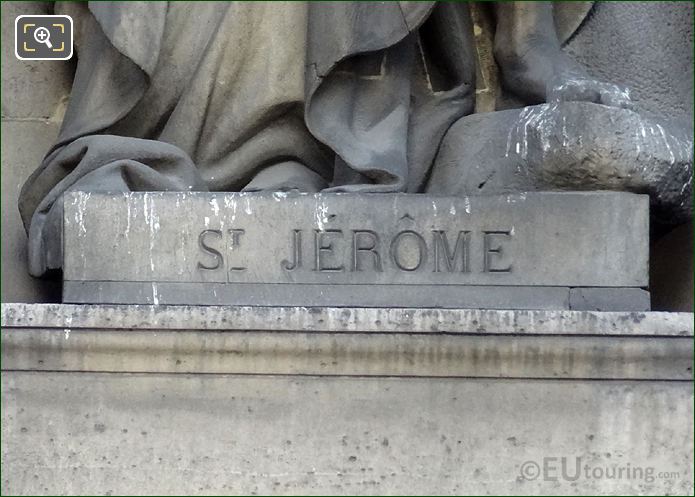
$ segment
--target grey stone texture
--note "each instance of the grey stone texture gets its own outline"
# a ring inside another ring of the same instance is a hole
[[[233,193],[140,193],[106,194],[75,192],[64,199],[64,301],[79,303],[119,303],[202,304],[390,306],[525,308],[567,308],[569,286],[647,287],[648,213],[646,196],[615,193],[550,193],[448,198],[421,195]]]
[[[693,335],[692,313],[648,312],[534,311],[451,309],[416,309],[380,308],[201,306],[99,305],[37,304],[4,304],[2,308],[2,326],[17,328],[65,328],[62,323],[67,322],[67,328],[98,329],[113,327],[118,329],[139,330],[172,330],[247,331],[251,330],[284,332],[303,330],[307,332],[400,333],[450,333],[520,335],[531,334],[556,335],[580,335],[585,333],[604,336],[688,337]]]
[[[31,332],[7,333],[3,339],[2,360],[6,368],[17,371],[73,371],[83,368],[87,371],[129,373],[136,372],[210,374],[264,374],[465,377],[506,378],[546,378],[612,380],[670,380],[687,381],[692,378],[693,337],[664,337],[660,339],[630,335],[614,337],[578,336],[529,335],[525,336],[491,336],[483,334],[408,334],[301,332],[246,331],[226,333],[159,329],[130,333],[115,329],[85,330],[71,327],[33,328]]]
[[[70,91],[75,64],[67,61],[23,61],[16,58],[14,52],[14,38],[15,20],[17,16],[29,14],[37,15],[53,13],[53,2],[28,1],[4,2],[0,5],[2,22],[2,52],[0,59],[2,78],[2,98],[1,107],[3,119],[20,119],[61,120]],[[39,156],[39,162],[34,161],[33,165],[34,169],[41,160]]]
[[[404,493],[552,495],[693,494],[693,389],[687,368],[692,365],[693,314],[385,309],[343,309],[132,306],[2,305],[2,490],[3,494],[242,494],[379,494]],[[522,468],[555,464],[564,456],[573,475],[577,459],[591,471],[570,482],[552,471],[535,479],[522,477]],[[628,466],[642,470],[622,478],[594,477],[592,470]],[[243,374],[190,374],[193,365],[207,372],[224,363],[244,368]],[[435,340],[458,341],[455,350],[469,350],[470,356],[449,355],[435,346]],[[324,374],[297,375],[308,368],[307,357],[322,357]],[[602,380],[589,374],[612,371]],[[256,374],[271,365],[275,374]],[[463,378],[449,374],[469,368]],[[494,340],[481,350],[473,344]],[[431,338],[425,347],[412,346]]]
[[[2,376],[2,492],[9,495],[66,494],[221,494],[358,495],[362,494],[603,495],[691,495],[693,490],[692,425],[693,387],[689,382],[581,381],[405,378],[305,377],[237,375],[192,375],[7,372]],[[528,460],[543,465],[543,458],[566,457],[572,475],[577,460],[591,468],[640,467],[653,476],[617,479],[582,477],[576,481],[523,480],[520,467]]]
[[[3,340],[2,361],[6,369],[28,371],[66,371],[234,374],[269,374],[531,378],[669,380],[686,380],[692,377],[693,329],[692,314],[517,311],[479,311],[420,309],[201,307],[26,305],[4,305],[2,319],[7,332]]]
[[[457,121],[447,133],[438,152],[426,192],[449,195],[495,194],[516,191],[579,190],[613,190],[649,193],[652,206],[652,216],[655,220],[673,225],[687,221],[692,217],[693,132],[657,119],[643,116],[630,110],[583,102],[566,102],[540,105],[526,108],[467,116]]]
[[[692,127],[693,113],[693,3],[674,1],[659,3],[658,7],[648,2],[619,1],[615,2],[595,2],[593,10],[564,48],[565,52],[586,67],[593,76],[630,88],[630,95],[637,109],[648,114],[683,122]]]
[[[609,288],[571,288],[569,294],[569,305],[572,310],[585,311],[601,311],[617,309],[625,311],[648,311],[651,309],[650,300],[650,294],[645,290],[637,288],[621,289],[618,290]]]
[[[228,305],[321,306],[416,307],[498,309],[570,309],[570,289],[565,287],[413,284],[331,284],[309,283],[289,284],[281,283],[157,282],[65,281],[63,285],[63,302],[78,304],[105,303],[118,304],[218,305]],[[627,299],[617,300],[613,299],[605,301],[600,310],[629,310],[633,305],[624,303]],[[619,293],[625,289],[614,289]]]
[[[2,188],[1,202],[2,206],[2,254],[1,302],[54,302],[60,299],[60,282],[40,280],[29,275],[27,264],[27,236],[17,208],[17,203],[21,186],[34,169],[54,140],[58,131],[57,125],[49,121],[8,119],[2,118],[1,133],[2,166],[0,169]],[[6,94],[3,84],[3,100]]]
[[[41,161],[44,155],[55,141],[70,90],[74,65],[69,62],[57,61],[20,61],[14,57],[14,25],[16,16],[26,14],[51,14],[53,9],[52,2],[21,2],[4,2],[0,4],[2,28],[2,51],[0,58],[2,81],[2,130],[1,184],[2,196],[2,276],[0,300],[4,302],[54,302],[60,300],[60,283],[35,279],[28,274],[27,261],[27,237],[19,215],[17,203],[21,186]]]

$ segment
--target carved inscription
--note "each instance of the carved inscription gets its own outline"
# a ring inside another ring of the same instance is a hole
[[[69,193],[64,202],[64,282],[92,282],[103,293],[123,281],[144,299],[185,302],[189,295],[205,296],[194,302],[210,303],[311,304],[408,306],[422,301],[433,307],[456,305],[469,297],[481,307],[504,295],[519,295],[519,305],[540,305],[518,287],[545,287],[539,293],[556,296],[565,308],[568,300],[558,288],[577,287],[647,287],[648,197],[630,194],[589,192],[538,193],[460,197],[396,194],[260,192],[239,193],[179,192],[108,194]],[[616,235],[616,215],[626,229]],[[74,287],[88,297],[97,290],[81,290],[81,284]],[[150,283],[167,284],[161,288]]]
[[[201,252],[202,252],[213,259],[211,263],[198,261],[197,267],[202,270],[208,271],[220,269],[224,263],[223,255],[214,246],[214,238],[219,242],[222,238],[222,231],[210,229],[206,229],[199,234],[198,242]]]
[[[422,232],[411,230],[402,230],[390,236],[381,235],[373,230],[361,229],[344,230],[340,229],[293,229],[289,231],[287,256],[276,262],[267,260],[270,267],[278,267],[280,271],[291,273],[305,271],[322,273],[369,272],[379,273],[389,271],[406,272],[458,273],[464,275],[472,272],[493,273],[511,273],[513,269],[513,231],[508,229],[474,231],[464,230],[453,231],[437,230]],[[218,229],[205,229],[197,236],[200,255],[196,268],[201,271],[225,270],[231,272],[246,271],[245,258],[258,256],[258,247],[244,247],[246,229],[234,228],[223,231]]]

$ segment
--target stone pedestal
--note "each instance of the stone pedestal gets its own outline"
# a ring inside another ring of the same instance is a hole
[[[649,311],[648,278],[648,197],[641,195],[603,192],[541,193],[471,197],[383,194],[143,193],[105,194],[76,192],[64,198],[64,303],[243,305],[264,306],[330,306]]]
[[[388,493],[567,494],[693,494],[693,314],[435,309],[36,305],[2,304],[3,493],[187,493],[384,494]]]

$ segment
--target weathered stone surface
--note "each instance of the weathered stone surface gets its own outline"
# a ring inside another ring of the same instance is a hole
[[[34,1],[21,1],[17,2],[3,2],[0,6],[2,13],[2,53],[0,57],[2,78],[2,118],[41,119],[61,119],[71,86],[75,63],[71,61],[24,61],[16,59],[14,50],[15,18],[20,15],[40,15],[53,13],[53,6],[50,2]],[[4,167],[12,167],[7,163],[3,162]]]
[[[4,372],[2,376],[2,495],[39,494],[253,494],[348,494],[630,495],[634,494],[693,495],[693,388],[690,382],[591,381],[254,376]],[[597,478],[524,480],[520,467],[528,460],[543,466],[544,458],[567,457],[569,474],[573,474],[577,457],[590,468],[639,467],[649,472],[633,478]]]
[[[496,194],[513,191],[577,190],[611,190],[649,193],[655,218],[665,223],[674,224],[685,222],[692,217],[693,140],[692,129],[652,117],[643,116],[630,110],[583,102],[560,102],[499,112],[483,113],[466,116],[455,123],[442,141],[426,191],[435,194],[449,195]]]
[[[6,368],[16,370],[188,373],[318,374],[331,375],[474,377],[634,379],[686,380],[692,377],[693,343],[692,315],[686,314],[546,312],[449,311],[397,309],[216,308],[176,307],[164,308],[95,306],[85,310],[78,306],[6,306],[3,310],[4,339],[1,360]]]
[[[638,287],[647,285],[648,217],[646,196],[611,193],[556,193],[486,197],[442,198],[425,196],[332,194],[315,195],[261,194],[153,193],[105,194],[76,192],[66,197],[64,211],[64,302],[108,303],[387,306],[526,308],[568,308],[568,286]]]
[[[662,380],[691,377],[693,314],[402,309],[270,308],[8,304],[2,305],[3,348],[2,367],[2,492],[9,494],[62,493],[296,493],[307,494],[416,493],[539,494],[692,493],[692,382]],[[640,477],[553,479],[555,473],[524,479],[522,466],[553,464],[555,456],[595,468],[643,467]],[[214,370],[220,364],[234,365],[241,374],[189,374]],[[468,367],[467,378],[431,377],[440,374],[447,376]],[[298,376],[313,369],[321,374]]]
[[[319,308],[295,307],[188,306],[29,304],[3,304],[0,324],[4,328],[40,328],[157,330],[163,329],[186,330],[247,331],[251,330],[320,332],[393,333],[501,334],[508,335],[542,334],[547,335],[575,335],[585,333],[604,336],[693,337],[693,313],[642,312],[517,311],[453,309],[347,308],[325,307]]]
[[[51,14],[53,9],[52,3],[35,1],[2,2],[2,53],[0,57],[2,80],[2,223],[2,283],[1,302],[56,302],[60,300],[60,283],[53,281],[41,281],[29,275],[27,267],[27,237],[18,212],[17,203],[21,186],[41,162],[43,156],[55,141],[71,85],[74,65],[66,61],[21,61],[16,58],[14,52],[15,17],[26,14]]]
[[[1,298],[2,302],[58,302],[60,298],[60,282],[40,280],[29,275],[27,265],[27,236],[17,207],[17,203],[21,186],[29,175],[33,172],[50,147],[58,132],[58,125],[49,122],[3,119],[1,126],[2,146],[1,171],[2,197],[2,253],[0,258],[2,267]],[[5,98],[5,88],[3,82],[3,98]]]
[[[669,119],[681,120],[692,125],[693,117],[693,52],[692,48],[693,32],[693,4],[689,2],[669,1],[660,3],[658,7],[646,2],[617,1],[613,2],[595,2],[591,14],[564,47],[565,52],[586,67],[590,73],[607,81],[626,85],[630,90],[630,95],[636,106],[641,112]]]
[[[246,283],[242,285],[211,282],[178,283],[172,282],[156,283],[99,281],[95,282],[69,282],[65,283],[64,301],[72,303],[83,303],[106,302],[116,304],[128,304],[134,302],[146,304],[193,305],[224,305],[232,301],[236,305],[256,305],[260,302],[286,306],[301,306],[309,303],[313,306],[339,305],[343,306],[464,308],[506,310],[520,309],[620,311],[650,311],[650,293],[640,288],[582,288],[527,286],[492,286],[474,285],[457,287],[454,293],[448,285],[417,285],[417,292],[404,285],[373,285],[365,292],[356,293],[350,285],[336,285],[327,293],[324,284],[303,284],[299,293],[295,285],[259,283]]]
[[[332,285],[328,290],[324,284],[243,283],[195,282],[186,283],[172,282],[145,283],[141,282],[113,282],[109,281],[87,282],[65,281],[63,302],[88,304],[98,302],[119,304],[220,305],[231,303],[235,305],[327,306],[416,307],[508,309],[571,309],[569,298],[570,289],[563,287],[525,286],[456,286],[452,291],[452,285],[424,285],[373,284],[358,291],[353,284]],[[620,306],[611,308],[609,301],[607,310],[623,310]],[[612,302],[620,305],[620,300]]]
[[[515,336],[441,335],[359,334],[246,332],[230,333],[157,330],[132,333],[121,330],[82,330],[69,328],[39,329],[6,334],[3,339],[2,360],[7,369],[27,371],[67,371],[229,374],[271,374],[515,378],[670,380],[689,381],[692,377],[693,349],[692,336],[657,340],[650,337],[595,337]]]
[[[647,291],[637,288],[622,289],[604,288],[571,288],[569,294],[569,299],[570,309],[581,311],[602,311],[616,309],[641,312],[650,311],[650,295]]]

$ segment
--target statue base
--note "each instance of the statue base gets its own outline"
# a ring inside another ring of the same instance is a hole
[[[593,192],[538,193],[469,197],[390,194],[154,193],[105,194],[76,192],[64,198],[64,303],[290,306],[391,307],[649,311],[648,276],[648,197],[627,193]]]
[[[2,304],[2,414],[3,494],[72,494],[252,494],[535,494],[693,494],[693,383],[693,315],[689,313],[616,313],[557,311],[496,311],[444,309],[324,308],[60,305]]]

